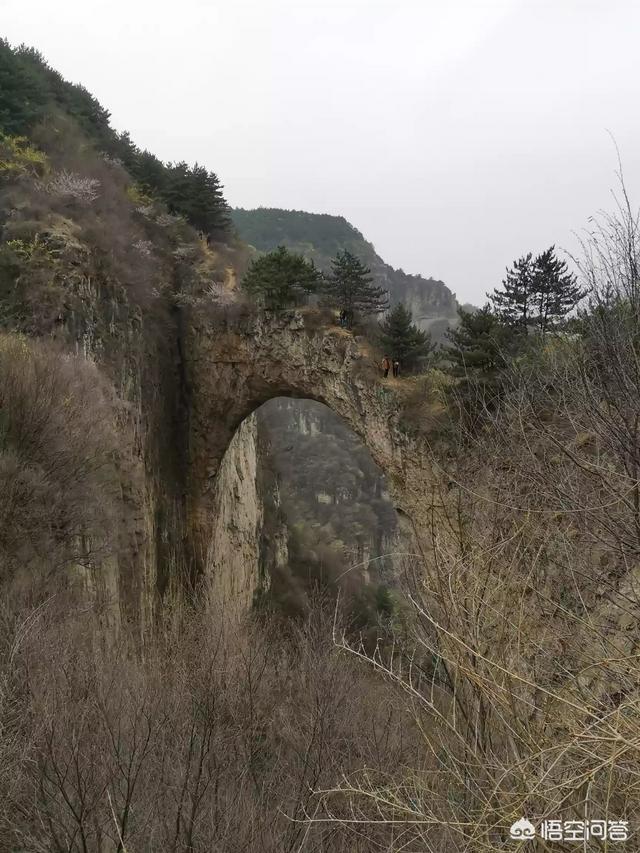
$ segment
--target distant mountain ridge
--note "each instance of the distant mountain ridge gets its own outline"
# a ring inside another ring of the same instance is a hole
[[[389,291],[392,305],[402,301],[411,309],[415,322],[422,328],[430,331],[438,339],[450,323],[456,321],[458,304],[454,294],[442,281],[409,274],[386,263],[376,252],[372,243],[366,240],[362,233],[341,216],[337,216],[274,208],[259,208],[252,210],[237,208],[232,210],[232,219],[241,239],[263,253],[282,245],[313,260],[320,269],[329,271],[331,258],[344,248],[354,254],[370,267],[377,284]]]

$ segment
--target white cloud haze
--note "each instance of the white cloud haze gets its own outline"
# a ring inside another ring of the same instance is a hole
[[[640,114],[637,109],[640,6],[635,0],[331,0],[185,0],[179,3],[112,0],[0,0],[0,33],[13,44],[24,42],[39,49],[66,78],[83,83],[112,113],[112,124],[165,160],[195,160],[218,172],[230,204],[243,207],[272,206],[342,214],[370,239],[385,260],[406,270],[443,279],[464,300],[482,303],[484,292],[499,283],[506,265],[524,252],[541,250],[552,244],[573,248],[572,231],[581,229],[598,208],[610,206],[616,159],[608,128],[620,146],[629,187],[640,195]]]

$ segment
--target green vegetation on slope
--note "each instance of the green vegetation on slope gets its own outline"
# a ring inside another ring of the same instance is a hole
[[[414,320],[423,330],[431,330],[435,338],[440,338],[448,324],[456,319],[457,303],[454,295],[442,281],[405,273],[402,269],[395,270],[381,259],[370,242],[343,217],[271,208],[259,208],[255,210],[234,209],[230,214],[241,238],[263,253],[282,245],[314,261],[317,267],[327,273],[331,272],[331,261],[341,251],[349,251],[371,270],[375,285],[389,292],[392,306],[403,301],[412,312]]]
[[[220,237],[230,225],[228,207],[222,193],[222,187],[216,175],[197,164],[191,167],[184,162],[164,164],[150,152],[141,150],[134,144],[126,132],[119,134],[109,125],[110,114],[84,87],[70,83],[51,67],[37,51],[23,47],[14,49],[4,40],[0,40],[0,132],[8,136],[30,136],[44,123],[61,114],[69,116],[98,151],[118,159],[146,192],[166,204],[170,212],[184,216],[189,223],[209,237]]]

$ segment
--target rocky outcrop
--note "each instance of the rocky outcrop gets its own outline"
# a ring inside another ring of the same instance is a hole
[[[256,417],[253,413],[238,428],[224,456],[216,479],[213,500],[213,520],[205,562],[205,587],[211,603],[233,621],[250,608],[257,592],[268,588],[268,576],[262,569],[261,543],[264,513],[259,485]]]
[[[289,396],[320,401],[337,413],[359,436],[386,477],[393,504],[400,516],[409,519],[421,550],[428,546],[427,524],[433,505],[430,485],[435,483],[425,442],[418,436],[411,436],[403,425],[398,399],[389,384],[381,383],[372,369],[370,355],[353,336],[336,327],[315,327],[312,315],[299,311],[248,317],[233,324],[205,319],[202,315],[191,317],[186,342],[186,375],[192,391],[188,442],[187,527],[193,561],[199,575],[210,576],[215,568],[214,545],[219,535],[216,529],[216,503],[220,497],[223,458],[239,427],[261,404],[274,397]]]

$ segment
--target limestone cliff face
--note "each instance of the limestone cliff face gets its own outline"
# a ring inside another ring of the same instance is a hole
[[[432,478],[425,446],[402,430],[398,401],[389,385],[382,385],[362,342],[338,328],[318,326],[314,312],[286,312],[280,315],[217,313],[189,309],[172,322],[170,345],[158,348],[154,337],[128,335],[126,326],[113,326],[113,333],[100,327],[85,352],[110,376],[121,398],[128,399],[121,424],[119,517],[112,551],[87,579],[88,589],[110,601],[109,625],[134,627],[142,642],[160,616],[163,601],[186,580],[204,588],[210,601],[234,618],[250,608],[256,593],[269,584],[264,557],[284,565],[287,560],[287,538],[284,529],[271,536],[268,550],[263,543],[264,510],[260,492],[255,410],[273,397],[289,396],[320,401],[336,412],[361,439],[386,476],[393,505],[400,513],[405,532],[388,538],[380,548],[405,550],[406,530],[420,529],[420,518],[428,519],[430,496],[424,485]],[[371,546],[363,548],[363,560],[372,556]]]
[[[294,311],[276,315],[243,313],[238,306],[192,305],[186,308],[160,303],[157,322],[121,297],[108,299],[96,289],[59,325],[58,337],[75,344],[86,358],[95,362],[119,399],[117,467],[118,496],[108,549],[87,541],[87,550],[105,554],[100,559],[85,556],[77,563],[91,597],[106,602],[104,624],[112,630],[133,629],[142,644],[160,618],[164,601],[186,584],[205,588],[211,601],[235,614],[248,610],[256,592],[268,582],[262,559],[263,513],[256,459],[255,409],[273,397],[290,396],[326,403],[360,437],[387,478],[393,505],[415,522],[425,504],[424,477],[428,467],[426,450],[400,428],[398,403],[390,386],[381,384],[365,345],[340,328],[322,326],[317,313]],[[286,531],[278,531],[269,544],[269,558],[282,565],[288,560]]]
[[[206,591],[211,603],[233,620],[250,608],[257,592],[268,587],[268,575],[263,569],[261,546],[264,512],[259,485],[256,415],[252,414],[242,423],[235,434],[224,456],[216,480],[213,501],[213,519],[204,568]]]

